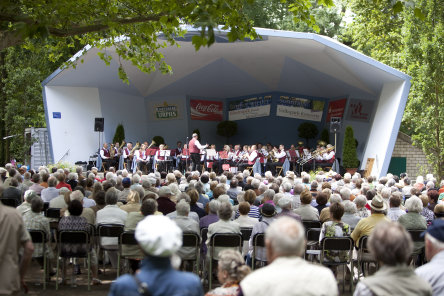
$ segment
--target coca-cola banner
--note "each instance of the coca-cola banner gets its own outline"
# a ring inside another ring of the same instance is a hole
[[[218,121],[223,121],[223,102],[218,101],[214,101],[200,100],[190,99],[190,106],[191,110],[190,114],[192,120],[197,120]]]
[[[271,95],[263,96],[246,98],[233,101],[229,102],[229,120],[232,121],[261,117],[270,116],[271,99]]]

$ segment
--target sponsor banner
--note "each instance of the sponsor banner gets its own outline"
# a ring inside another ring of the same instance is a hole
[[[191,107],[190,115],[192,120],[197,120],[218,121],[223,121],[223,102],[219,101],[196,100],[192,99],[190,101],[190,109]]]
[[[307,99],[305,98],[290,97],[286,96],[281,96],[278,103],[277,108],[277,116],[291,118],[321,122],[322,118],[325,101]]]
[[[345,97],[344,99],[342,99],[331,101],[329,102],[327,114],[327,118],[326,119],[328,123],[332,117],[343,117],[347,100]]]
[[[354,121],[369,122],[373,109],[374,102],[372,101],[364,100],[352,99],[349,103],[348,112],[347,110],[346,120]]]
[[[148,101],[147,105],[149,113],[149,119],[153,121],[166,120],[173,120],[182,119],[183,115],[182,116],[183,104],[180,99],[167,99],[169,100],[155,101]]]
[[[261,96],[241,99],[229,102],[229,120],[232,121],[261,117],[269,116],[271,107],[271,99],[272,101],[271,94],[267,96]]]

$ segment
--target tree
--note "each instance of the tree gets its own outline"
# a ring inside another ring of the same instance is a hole
[[[233,137],[237,132],[237,123],[234,121],[223,121],[217,124],[217,134],[226,138],[226,142],[228,145],[230,137]]]
[[[343,148],[342,163],[343,167],[348,168],[357,168],[359,164],[359,161],[357,157],[356,146],[356,139],[355,141],[353,129],[351,126],[347,126],[345,131]]]
[[[330,137],[329,130],[325,128],[324,128],[321,133],[321,135],[320,140],[324,141],[327,144],[331,143],[330,142]]]
[[[309,146],[309,140],[315,138],[319,132],[318,129],[315,124],[314,124],[310,122],[305,122],[301,124],[300,124],[298,128],[298,135],[300,138],[304,138],[306,141],[307,146]]]
[[[153,141],[155,142],[155,146],[158,146],[162,144],[165,144],[164,138],[161,136],[154,136],[152,140]]]
[[[246,11],[256,1],[250,0],[198,0],[194,1],[176,0],[150,1],[128,0],[111,0],[107,1],[91,0],[25,0],[21,1],[5,0],[0,3],[0,51],[8,47],[25,43],[30,47],[34,46],[33,42],[50,37],[58,41],[50,48],[55,56],[60,48],[71,47],[74,41],[102,49],[114,47],[120,59],[129,60],[142,71],[151,72],[158,69],[165,73],[171,73],[172,69],[165,61],[160,49],[168,45],[177,45],[176,38],[185,34],[184,24],[200,28],[200,34],[193,36],[192,41],[196,49],[215,43],[215,32],[219,26],[228,31],[227,36],[230,41],[241,40],[245,38],[259,38]],[[273,0],[292,13],[293,20],[305,22],[308,26],[315,26],[315,18],[310,14],[311,4],[309,0]],[[99,52],[100,57],[108,64],[112,56],[105,52]],[[319,0],[318,5],[333,6],[332,0]],[[119,76],[127,81],[125,70],[120,63]]]
[[[125,133],[123,123],[122,125],[121,123],[117,125],[115,133],[113,139],[113,143],[123,143],[121,142],[125,140]]]

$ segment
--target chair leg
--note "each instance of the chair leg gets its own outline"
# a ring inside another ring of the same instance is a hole
[[[354,271],[353,260],[351,260],[351,266],[350,271],[351,269],[350,276],[350,290],[351,294],[353,292],[354,280]]]
[[[60,259],[57,253],[56,260],[57,258],[56,262],[57,260],[56,267],[56,290],[58,290],[59,276],[59,269]]]
[[[43,249],[44,254],[43,255],[43,267],[44,271],[43,280],[43,289],[46,290],[46,276],[48,272],[47,269],[47,259],[45,249]]]
[[[120,275],[120,252],[118,252],[117,265],[117,279]]]
[[[209,269],[208,273],[209,279],[209,290],[213,289],[212,288],[212,259],[213,261],[212,256],[210,256],[209,261]]]
[[[345,285],[346,269],[346,265],[343,265],[343,274],[342,287],[342,291],[344,294],[345,289]]]
[[[88,251],[88,259],[87,257],[88,263],[88,273],[87,271],[88,275],[88,291],[92,290],[91,289],[91,280],[90,276],[91,268],[91,255]]]

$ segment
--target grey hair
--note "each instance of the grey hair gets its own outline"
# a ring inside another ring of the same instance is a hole
[[[181,200],[185,200],[185,202],[189,203],[188,204],[191,202],[191,198],[190,197],[187,193],[183,192],[184,193],[180,193],[177,197],[177,200],[178,204]]]
[[[344,200],[350,200],[351,191],[348,188],[344,187],[340,190],[340,195],[343,201]]]
[[[343,206],[344,204],[344,211],[345,213],[349,213],[353,214],[357,213],[357,209],[356,204],[350,201],[344,201]]]
[[[273,251],[275,253],[279,256],[300,256],[304,253],[305,245],[305,231],[303,225],[298,221],[292,218],[288,217],[281,217],[272,222],[266,230],[265,235],[266,241],[270,243]]]
[[[37,195],[35,191],[31,190],[27,190],[26,192],[25,190],[24,197],[27,203],[31,203],[32,200],[37,197]]]
[[[279,205],[280,198],[281,200],[284,196],[284,194],[282,193],[276,193],[278,194],[274,194],[273,201],[273,202],[275,205]]]
[[[80,201],[81,203],[84,197],[81,191],[80,190],[76,190],[74,191],[70,194],[70,199],[71,201],[76,200]]]
[[[245,201],[244,199],[245,191],[242,191],[237,194],[237,199],[238,203],[240,203]]]
[[[197,182],[194,186],[194,188],[199,192],[197,193],[202,194],[204,191],[204,187],[202,183],[201,182]]]
[[[292,206],[292,200],[291,198],[287,196],[283,196],[283,197],[279,199],[278,204],[278,206],[282,209],[286,209],[291,210]],[[281,194],[276,194],[275,197],[279,195]]]
[[[385,265],[392,266],[399,264],[406,264],[413,250],[413,243],[411,237],[405,228],[400,224],[396,222],[385,222],[377,224],[369,238],[368,247],[371,252],[377,261],[381,262]]]
[[[115,205],[117,203],[118,199],[118,194],[116,189],[115,188],[111,188],[106,192],[105,197],[106,206],[107,205]]]
[[[233,212],[231,203],[227,202],[221,202],[219,208],[217,212],[220,219],[224,221],[228,221],[231,217]]]
[[[266,185],[262,183],[259,185],[258,191],[263,193],[268,189],[267,185]]]
[[[180,200],[176,205],[176,209],[178,217],[179,216],[188,216],[188,215],[190,211],[190,204],[185,201],[186,200]]]
[[[251,185],[253,188],[254,189],[258,189],[260,185],[260,181],[257,179],[253,179],[251,183]]]
[[[272,200],[275,195],[275,191],[271,189],[267,189],[263,194],[264,198],[269,198],[267,199]]]
[[[435,186],[433,181],[428,181],[426,185],[426,188],[431,189],[429,188],[434,188],[434,186]]]
[[[294,190],[294,194],[297,195],[298,195],[303,191],[304,187],[303,188],[302,184],[298,183],[296,185],[295,183]]]
[[[139,183],[141,178],[140,177],[138,174],[136,174],[132,176],[132,180],[133,184],[135,184]]]
[[[367,204],[367,200],[366,196],[362,195],[358,195],[354,200],[354,202],[356,205],[356,206],[361,208],[365,206]]]
[[[291,183],[289,182],[284,182],[282,185],[283,191],[286,192],[290,192],[292,187]]]
[[[209,212],[215,214],[217,213],[219,209],[220,203],[218,200],[211,200],[208,205]]]
[[[385,199],[389,199],[391,195],[392,192],[390,188],[385,187],[385,189],[384,187],[381,191],[381,196]]]
[[[332,194],[330,197],[330,204],[337,203],[341,203],[342,201],[342,199],[340,195],[336,194]]]
[[[230,279],[236,281],[234,282],[239,282],[243,280],[251,271],[249,267],[245,265],[245,262],[240,252],[235,250],[229,249],[225,249],[220,252],[219,255],[218,265],[220,269],[227,272]]]
[[[229,203],[230,202],[230,198],[227,194],[223,194],[218,197],[219,202],[227,202]]]
[[[54,177],[49,177],[48,182],[48,186],[51,187],[56,187],[57,183],[57,179]]]
[[[395,185],[396,183],[397,182],[393,179],[389,179],[386,185],[387,187],[391,187]]]
[[[135,186],[130,189],[133,191],[134,191],[138,192],[139,196],[140,197],[144,197],[145,195],[145,190],[140,186]]]
[[[79,174],[75,173],[72,172],[68,174],[68,180],[76,180],[78,179],[78,175]]]
[[[405,206],[408,212],[412,212],[421,213],[423,209],[423,204],[420,198],[416,196],[411,196],[413,197],[408,198],[405,203]]]

